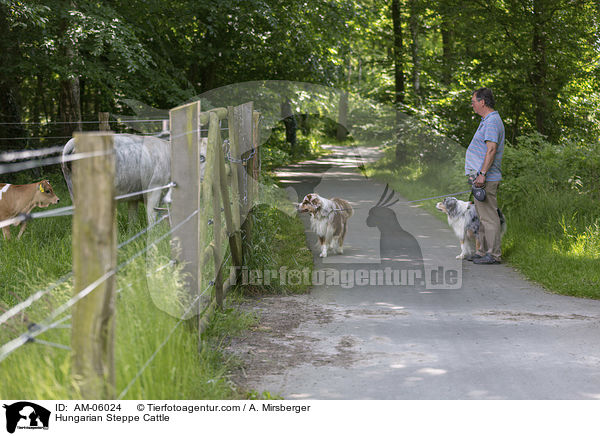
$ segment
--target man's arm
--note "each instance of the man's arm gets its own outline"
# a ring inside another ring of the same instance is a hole
[[[492,165],[494,161],[497,149],[497,143],[490,141],[486,141],[487,150],[484,161],[483,165],[480,171],[483,173],[487,173],[489,169]],[[474,183],[476,187],[481,187],[484,185],[486,177],[482,174],[479,174],[475,180]]]

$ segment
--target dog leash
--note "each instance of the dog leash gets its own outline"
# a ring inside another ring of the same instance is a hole
[[[453,193],[437,196],[425,198],[421,199],[397,203],[400,204],[409,204],[428,200],[441,198],[453,196],[468,193],[472,192],[470,191],[472,190],[468,190],[464,191]]]
[[[396,204],[403,205],[435,199],[453,196],[467,193],[471,193],[471,190],[464,191],[437,196],[424,198],[405,202],[400,202],[396,200],[385,207],[389,207]],[[350,210],[345,208],[339,209],[334,208],[333,211],[341,211]],[[360,209],[365,209],[363,208],[356,207],[351,209],[355,210]],[[369,207],[370,210],[373,207]]]

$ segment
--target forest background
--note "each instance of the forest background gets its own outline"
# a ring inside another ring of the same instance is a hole
[[[500,200],[512,223],[504,243],[508,260],[550,288],[576,295],[599,297],[600,225],[600,3],[590,0],[448,0],[435,2],[420,0],[319,0],[175,1],[0,0],[0,151],[58,145],[75,130],[86,128],[82,121],[97,121],[99,112],[132,114],[124,99],[135,99],[153,108],[170,109],[216,87],[254,80],[284,80],[309,82],[347,90],[377,102],[392,104],[425,126],[466,147],[480,120],[470,108],[471,91],[485,85],[493,89],[506,129],[507,150],[503,166],[505,180]],[[419,162],[420,153],[404,153],[423,144],[411,144],[408,137],[392,146],[382,177],[396,180],[396,190],[435,174],[448,174],[442,158]],[[561,265],[565,270],[549,282],[547,273]]]

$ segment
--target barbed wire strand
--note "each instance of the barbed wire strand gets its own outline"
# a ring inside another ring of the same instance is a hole
[[[66,216],[73,215],[74,210],[74,206],[64,206],[66,207],[52,209],[47,211],[35,212],[30,214],[31,219],[46,218],[53,217]]]
[[[114,269],[109,270],[99,278],[87,286],[80,292],[51,313],[41,324],[47,324],[86,296],[98,287],[102,283],[115,274],[121,269],[130,264],[134,260],[146,252],[152,247],[182,226],[198,213],[200,209],[196,209],[195,211],[169,231],[148,245],[145,249],[141,250],[126,261],[120,264]],[[13,340],[0,347],[0,363],[10,354],[32,339],[50,329],[53,324],[42,326],[38,331],[25,333]]]
[[[0,363],[13,352],[25,344],[32,341],[39,335],[46,331],[51,329],[65,321],[70,317],[65,317],[51,324],[47,325],[40,325],[40,329],[33,332],[29,332],[25,333],[13,340],[0,347]],[[48,317],[47,320],[53,318]]]
[[[24,159],[29,159],[35,157],[40,157],[58,153],[62,152],[64,146],[53,146],[42,149],[34,150],[13,151],[5,152],[0,155],[0,162],[7,162]]]
[[[64,122],[55,121],[51,122],[0,122],[0,125],[55,125],[78,124],[100,124],[100,121],[90,121],[68,122]],[[141,122],[139,123],[148,122],[157,122],[168,121],[170,118],[150,119],[133,119],[129,120],[120,118],[118,119],[105,121],[111,123],[120,123]]]
[[[117,246],[117,249],[120,249],[129,244],[150,230],[158,225],[167,218],[169,217],[169,214],[166,214],[163,216],[158,220],[154,223],[149,226],[146,227],[142,230],[130,238],[128,240],[121,243]]]
[[[120,200],[137,196],[147,193],[153,192],[159,190],[175,187],[177,185],[173,182],[172,182],[168,184],[160,187],[152,188],[145,190],[137,192],[122,195],[115,197],[115,200]]]
[[[73,275],[72,271],[59,278],[54,284],[49,286],[42,290],[38,291],[22,302],[14,306],[0,316],[0,326],[6,322],[13,317],[24,310],[53,290],[70,279]]]
[[[35,338],[37,339],[32,339],[32,343],[35,343],[43,345],[49,346],[66,350],[71,350],[71,347],[61,344],[47,341],[39,339]]]
[[[87,158],[103,156],[113,152],[87,152],[85,153],[78,153],[65,157],[61,156],[57,157],[41,159],[41,160],[4,164],[0,164],[0,175],[17,172],[25,170],[67,162],[74,161]]]
[[[46,211],[40,212],[36,212],[28,214],[23,213],[18,215],[15,217],[0,221],[0,228],[6,227],[12,225],[18,225],[19,223],[33,219],[52,217],[73,215],[74,206],[67,206],[62,208],[57,208]]]
[[[6,141],[13,140],[36,140],[55,139],[69,139],[73,136],[49,136],[41,137],[43,136],[38,136],[36,137],[32,136],[30,137],[8,137],[0,138],[0,140]]]

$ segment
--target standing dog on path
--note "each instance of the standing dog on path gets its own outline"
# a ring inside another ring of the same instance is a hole
[[[302,213],[306,212],[310,213],[311,228],[318,236],[321,250],[320,257],[327,257],[329,248],[339,254],[343,254],[343,244],[347,229],[347,221],[353,214],[353,210],[348,201],[338,198],[327,199],[315,193],[308,193],[298,207],[298,211]]]
[[[446,197],[443,201],[437,203],[436,208],[447,215],[449,225],[459,239],[461,246],[461,253],[455,257],[458,259],[467,259],[480,249],[481,242],[479,230],[480,228],[480,220],[475,207],[473,203],[460,200],[453,197]],[[506,220],[499,208],[497,210],[501,225],[501,236],[506,232]]]

